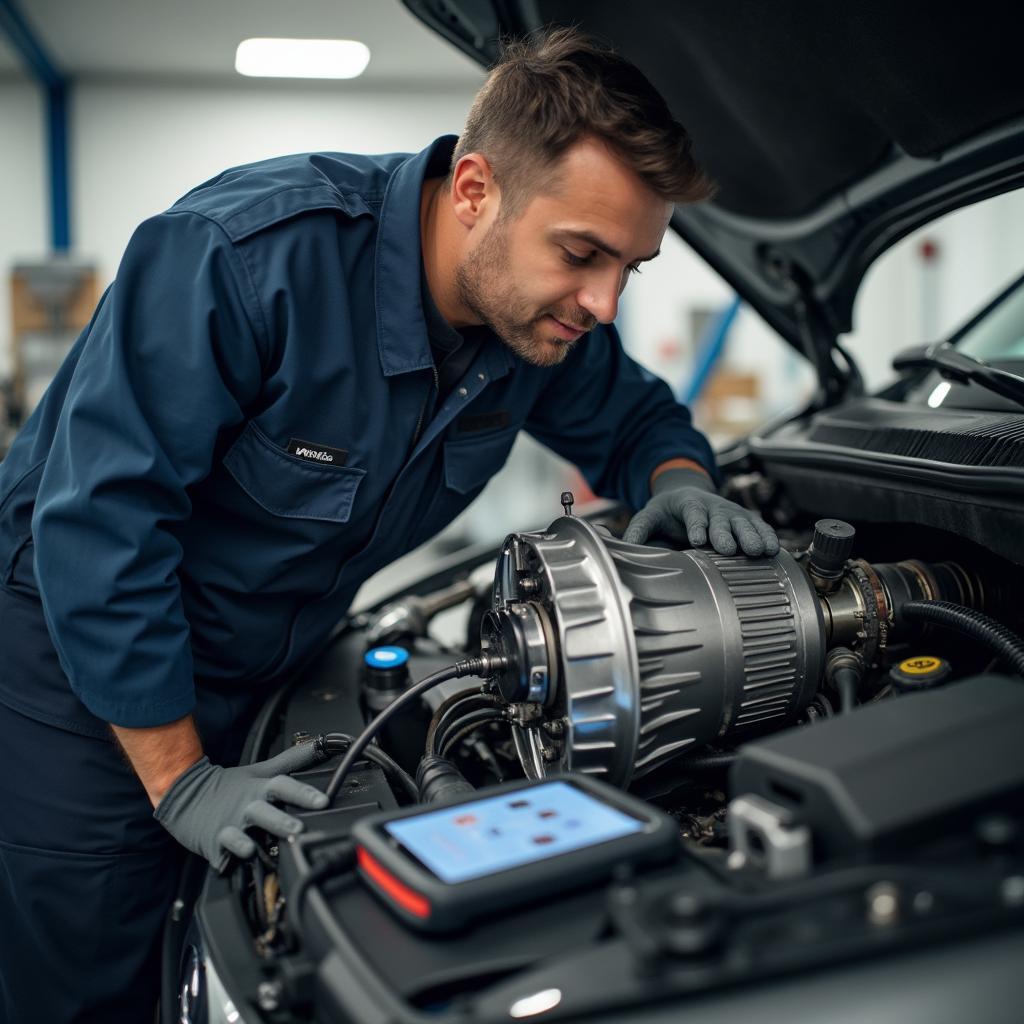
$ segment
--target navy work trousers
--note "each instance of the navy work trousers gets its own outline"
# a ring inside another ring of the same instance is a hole
[[[155,820],[144,789],[114,741],[37,720],[0,703],[0,1024],[152,1024],[160,987],[160,952],[163,924],[174,895],[184,852]],[[14,681],[38,693],[56,686],[68,688],[36,600],[0,587],[0,658],[7,691]],[[208,693],[201,697],[195,716],[206,751],[215,762],[235,763],[246,726],[259,701]]]

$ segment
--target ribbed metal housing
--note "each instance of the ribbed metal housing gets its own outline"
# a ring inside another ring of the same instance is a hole
[[[516,580],[532,573],[543,583],[541,597],[557,633],[560,679],[549,716],[565,716],[568,731],[560,767],[601,776],[620,786],[663,766],[685,753],[719,739],[779,726],[796,717],[813,695],[824,663],[824,628],[819,603],[803,572],[785,551],[773,559],[730,558],[699,551],[676,552],[629,544],[598,534],[585,521],[563,517],[542,534],[513,535],[500,562],[495,587],[495,603],[517,599]]]
[[[812,628],[809,635],[802,617],[794,581],[779,558],[756,564],[747,559],[715,556],[711,560],[721,574],[732,599],[742,647],[743,676],[741,695],[732,724],[733,731],[755,726],[790,715],[812,697],[820,674],[824,635],[819,605],[808,585],[805,589],[805,607],[812,606],[821,627],[821,633]],[[801,693],[808,678],[812,684],[809,692]],[[795,581],[805,582],[801,574]]]
[[[867,417],[861,422],[852,419],[836,422],[840,414],[821,417],[808,438],[813,442],[952,464],[982,467],[1018,467],[1024,464],[1024,422],[1019,414],[987,413],[956,410],[955,420],[946,410],[932,414],[913,409],[885,410],[882,423]]]

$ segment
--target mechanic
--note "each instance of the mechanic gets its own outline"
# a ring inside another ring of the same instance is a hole
[[[0,468],[0,1016],[4,1022],[151,1021],[159,987],[159,942],[185,847],[220,869],[255,850],[247,825],[284,837],[302,826],[276,803],[319,808],[326,797],[287,774],[313,762],[308,743],[255,766],[237,766],[242,738],[259,704],[318,649],[365,579],[451,522],[501,466],[522,428],[579,467],[595,491],[640,509],[625,536],[638,543],[657,533],[727,553],[775,554],[778,539],[759,517],[717,496],[712,450],[668,388],[625,356],[612,322],[628,276],[657,254],[675,202],[694,202],[711,194],[687,135],[637,68],[573,31],[562,30],[509,46],[473,104],[463,136],[441,138],[416,155],[363,156],[329,153],[285,157],[226,171],[139,227],[94,315]]]

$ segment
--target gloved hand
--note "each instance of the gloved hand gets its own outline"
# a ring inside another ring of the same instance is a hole
[[[716,552],[725,555],[735,555],[738,547],[750,557],[773,556],[779,552],[779,542],[774,530],[755,513],[719,496],[710,478],[696,470],[676,468],[663,471],[654,480],[651,500],[630,520],[622,540],[640,545],[658,534],[678,544],[688,541],[691,546],[700,547],[709,541]]]
[[[226,768],[214,765],[205,756],[178,777],[156,807],[153,815],[181,845],[205,858],[218,871],[224,871],[232,854],[244,859],[254,856],[256,844],[243,830],[248,826],[257,826],[278,837],[285,837],[302,831],[302,821],[271,805],[270,800],[286,801],[309,810],[323,809],[329,804],[326,794],[307,784],[289,777],[288,773],[307,767],[320,759],[313,740],[291,748],[266,761],[250,765]]]

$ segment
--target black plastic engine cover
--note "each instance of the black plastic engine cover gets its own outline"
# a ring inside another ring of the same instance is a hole
[[[730,795],[756,794],[792,810],[811,829],[816,860],[892,851],[952,827],[966,815],[980,814],[999,805],[1005,810],[1024,800],[1024,683],[1004,676],[980,675],[940,690],[895,698],[807,727],[744,746],[730,774]]]

